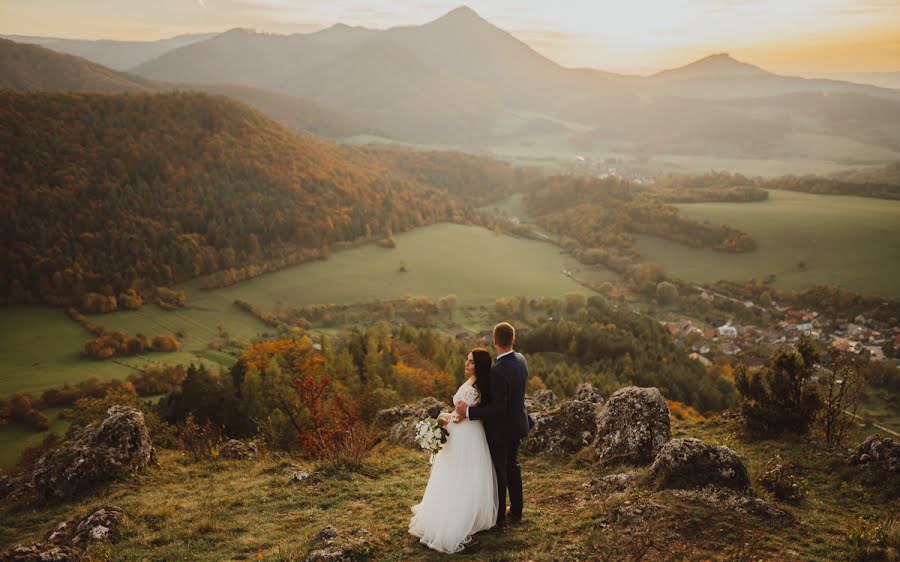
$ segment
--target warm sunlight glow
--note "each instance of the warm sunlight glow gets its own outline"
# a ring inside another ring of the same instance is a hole
[[[470,7],[492,23],[514,34],[543,54],[565,66],[588,66],[615,71],[644,73],[677,66],[713,52],[728,52],[776,72],[833,71],[900,71],[900,2],[889,0],[634,0],[628,2],[560,0],[554,2],[506,0],[471,0]],[[410,0],[302,0],[161,0],[153,3],[140,0],[122,0],[112,4],[99,0],[32,0],[28,2],[0,2],[0,33],[98,39],[157,39],[178,34],[219,31],[234,27],[246,27],[278,33],[309,32],[338,22],[375,28],[426,23],[459,6],[459,0],[418,1]]]

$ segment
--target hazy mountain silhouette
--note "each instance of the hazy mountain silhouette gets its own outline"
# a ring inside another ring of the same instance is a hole
[[[190,34],[154,41],[85,40],[44,37],[9,35],[4,37],[20,43],[38,44],[57,52],[74,55],[116,70],[124,71],[157,57],[176,48],[212,38],[218,34]]]
[[[157,85],[147,79],[118,72],[75,56],[60,54],[38,45],[24,44],[0,38],[0,87],[16,91],[82,91],[105,92],[132,92],[151,91],[157,89]]]
[[[879,101],[900,102],[900,91],[842,81],[782,76],[720,53],[647,77],[618,75],[594,69],[566,69],[464,6],[428,23],[381,30],[338,24],[314,33],[279,35],[235,29],[206,40],[180,46],[133,69],[143,77],[172,82],[198,84],[234,84],[302,98],[397,140],[436,144],[488,146],[550,135],[578,150],[590,150],[598,139],[628,142],[648,149],[691,153],[774,154],[788,134],[797,133],[844,137],[893,149],[900,140],[900,124],[890,120],[866,126],[862,121],[834,119],[835,105],[814,96],[839,95],[842,113],[867,115],[864,106]],[[810,94],[812,107],[799,107],[791,96]],[[284,122],[291,117],[282,111],[277,118]],[[749,100],[753,103],[709,103]]]
[[[194,90],[227,96],[252,106],[291,129],[329,137],[344,137],[356,134],[380,132],[312,102],[298,97],[251,87],[231,84],[176,84],[152,80],[115,71],[72,55],[61,54],[35,44],[22,44],[0,38],[0,87],[16,91],[71,92],[96,92],[119,93],[182,90]]]
[[[656,96],[675,96],[708,99],[721,99],[776,96],[801,92],[826,92],[857,93],[900,101],[900,92],[867,85],[833,80],[813,79],[778,75],[764,70],[756,66],[737,60],[723,53],[708,56],[679,68],[664,71],[649,77],[645,81],[644,91]]]

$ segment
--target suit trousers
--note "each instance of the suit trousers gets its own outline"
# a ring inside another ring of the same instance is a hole
[[[506,520],[506,510],[507,490],[509,494],[510,511],[513,515],[521,516],[523,511],[523,490],[521,468],[517,459],[520,441],[516,440],[511,442],[505,442],[489,443],[489,449],[497,477],[498,493],[498,511],[497,524],[503,524]]]

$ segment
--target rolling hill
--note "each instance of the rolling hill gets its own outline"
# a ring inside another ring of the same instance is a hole
[[[247,86],[228,84],[177,84],[155,81],[112,70],[72,55],[65,55],[35,44],[24,44],[0,39],[0,88],[24,92],[105,92],[112,93],[184,90],[200,91],[229,97],[252,106],[290,129],[328,137],[343,137],[366,133],[378,133],[377,129],[362,124],[307,100],[298,97]]]
[[[142,63],[162,55],[173,49],[209,39],[217,34],[193,34],[173,37],[156,41],[130,41],[63,39],[58,38],[12,35],[3,36],[6,38],[21,43],[37,44],[60,53],[78,56],[118,71],[126,71]]]
[[[79,306],[88,292],[116,297],[132,288],[146,298],[155,294],[155,288],[229,268],[260,267],[268,262],[281,265],[323,256],[329,245],[404,230],[441,220],[462,220],[465,205],[445,192],[400,180],[381,170],[367,170],[340,157],[336,145],[291,132],[252,109],[221,96],[192,93],[162,94],[97,94],[0,93],[0,145],[9,147],[0,163],[0,256],[0,295],[8,302],[44,302],[57,305]]]
[[[38,45],[23,44],[0,38],[0,88],[18,91],[83,91],[106,92],[143,92],[156,90],[156,84],[146,79],[117,72],[75,56],[60,54]]]

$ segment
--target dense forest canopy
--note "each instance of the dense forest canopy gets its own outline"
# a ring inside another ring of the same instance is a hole
[[[462,220],[465,204],[446,193],[397,178],[381,170],[367,170],[340,157],[334,145],[291,132],[251,109],[223,97],[191,93],[103,95],[89,94],[23,94],[0,91],[0,145],[7,147],[0,156],[0,297],[8,302],[37,302],[81,306],[90,293],[114,299],[130,289],[150,298],[156,288],[225,269],[306,252],[310,256],[324,254],[331,243],[384,235],[442,220]]]

